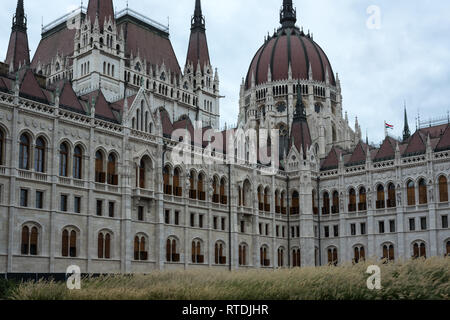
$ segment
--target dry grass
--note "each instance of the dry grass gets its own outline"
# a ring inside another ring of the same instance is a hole
[[[82,279],[82,290],[68,290],[65,283],[46,282],[30,283],[22,283],[11,292],[10,298],[18,300],[178,300],[338,300],[349,299],[354,300],[397,299],[439,299],[448,300],[450,296],[450,259],[432,258],[433,259],[409,261],[386,265],[370,262],[353,266],[349,265],[337,267],[307,268],[271,271],[258,270],[241,272],[193,271],[157,272],[147,275],[110,276],[92,279]],[[366,282],[369,275],[365,273],[370,264],[378,264],[381,268],[382,290],[367,290]]]

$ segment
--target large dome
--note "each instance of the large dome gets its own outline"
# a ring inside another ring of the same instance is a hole
[[[306,34],[301,30],[295,26],[295,9],[287,7],[282,9],[281,18],[282,27],[271,37],[266,40],[264,44],[256,53],[251,63],[246,80],[246,89],[251,88],[252,77],[255,76],[255,85],[263,84],[268,81],[268,77],[269,67],[273,81],[284,80],[288,79],[289,68],[289,64],[291,64],[293,79],[309,79],[309,65],[312,68],[313,80],[325,82],[326,78],[326,72],[328,71],[330,83],[335,86],[335,79],[332,67],[327,56],[317,43],[313,41],[312,36]]]

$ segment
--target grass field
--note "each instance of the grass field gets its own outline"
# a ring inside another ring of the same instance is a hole
[[[156,272],[149,275],[108,276],[92,279],[82,279],[82,290],[68,290],[65,283],[45,282],[13,284],[0,284],[0,291],[3,291],[3,298],[17,300],[189,300],[337,300],[348,299],[353,300],[408,299],[429,299],[450,300],[450,258],[432,258],[425,260],[418,260],[388,264],[370,262],[336,267],[300,268],[287,270],[231,272],[201,271]],[[382,289],[370,291],[367,287],[367,280],[370,275],[365,272],[370,264],[378,264],[381,269],[381,281]]]

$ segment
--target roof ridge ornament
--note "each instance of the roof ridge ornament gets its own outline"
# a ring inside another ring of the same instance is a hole
[[[205,19],[202,13],[201,5],[201,1],[200,0],[196,0],[195,7],[194,15],[191,20],[191,30],[197,29],[204,30],[205,30]]]
[[[297,22],[296,11],[296,10],[293,6],[292,0],[283,0],[283,4],[281,9],[280,12],[280,22],[282,26],[282,28],[291,28],[295,27],[295,23]]]

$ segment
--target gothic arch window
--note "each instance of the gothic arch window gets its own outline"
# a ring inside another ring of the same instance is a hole
[[[396,188],[394,184],[392,183],[391,182],[388,186],[388,197],[387,206],[388,208],[392,208],[396,207]]]
[[[420,179],[419,182],[419,204],[427,204],[427,186],[425,180],[426,179]]]
[[[205,177],[203,173],[200,173],[198,176],[197,186],[198,196],[198,200],[204,201],[206,200],[206,196],[204,190],[204,183]]]
[[[163,172],[164,189],[164,193],[167,195],[172,195],[172,186],[170,182],[171,169],[169,165],[166,165]]]
[[[386,262],[393,261],[395,260],[395,256],[394,245],[390,243],[387,243],[382,246],[383,253],[382,260],[385,260]]]
[[[277,190],[275,192],[275,212],[276,214],[280,214],[281,213],[280,200],[280,192],[281,191]]]
[[[300,212],[299,195],[300,194],[296,191],[295,190],[292,194],[292,202],[291,215],[298,215]]]
[[[96,153],[95,158],[95,182],[100,183],[105,183],[106,177],[105,178],[104,165],[104,156],[102,151],[98,150]]]
[[[173,181],[174,195],[178,197],[181,197],[182,195],[182,188],[180,182],[180,177],[181,175],[180,170],[179,168],[175,168],[173,176]]]
[[[30,166],[30,139],[28,134],[22,134],[20,138],[19,153],[19,169],[25,170],[29,170]]]
[[[248,247],[246,244],[242,243],[239,246],[239,265],[242,266],[246,266],[248,262],[247,259]]]
[[[299,248],[296,248],[292,250],[292,264],[294,268],[297,267],[301,267],[301,252]]]
[[[385,207],[385,191],[384,186],[380,184],[377,188],[377,197],[376,208],[379,209],[384,209]]]
[[[259,209],[261,211],[265,210],[262,208],[264,207],[263,200],[263,186],[260,185],[258,188],[258,194],[257,192],[258,197],[258,201]]]
[[[226,264],[226,257],[224,253],[225,253],[225,245],[223,242],[219,241],[215,243],[215,264],[224,265]]]
[[[43,173],[45,172],[45,155],[46,145],[45,140],[41,137],[40,137],[36,140],[35,153],[34,161],[35,163],[35,168],[34,168],[36,172]]]
[[[327,249],[328,257],[328,264],[331,265],[337,266],[338,262],[338,255],[337,248],[333,247],[331,247]]]
[[[260,249],[260,265],[263,267],[269,267],[270,265],[270,261],[268,258],[268,247],[264,245]]]
[[[38,245],[39,231],[37,227],[33,225],[26,225],[22,227],[21,244],[21,254],[23,255],[27,255],[36,256],[38,253]]]
[[[416,204],[415,195],[415,185],[413,181],[411,180],[410,179],[407,183],[407,200],[408,206],[412,206]]]
[[[280,247],[277,251],[278,255],[277,254],[278,258],[277,260],[278,266],[279,267],[284,267],[284,248]]]
[[[223,177],[220,181],[220,198],[221,204],[226,205],[228,201],[228,198],[226,194],[227,194],[226,189],[226,179],[224,178]]]
[[[169,262],[179,262],[180,260],[180,256],[177,250],[177,240],[173,238],[168,238],[166,242],[166,261]]]
[[[329,194],[328,192],[324,192],[323,197],[323,203],[322,214],[325,215],[329,215],[330,213],[330,199]]]
[[[204,257],[202,254],[202,241],[197,239],[192,241],[192,263],[199,264],[204,263]]]
[[[335,126],[333,124],[332,129],[332,141],[333,143],[337,141],[337,134]]]
[[[62,233],[62,257],[77,257],[77,232],[72,228],[65,228]]]
[[[450,241],[449,239],[446,243],[446,256],[449,257],[450,257]]]
[[[3,131],[3,130],[0,129],[0,166],[5,164],[4,153],[5,155],[5,153],[4,149],[6,145],[5,140],[5,135]]]
[[[106,231],[103,231],[98,234],[98,258],[101,259],[111,259],[111,242],[112,238],[111,233]]]
[[[146,237],[143,235],[136,235],[134,239],[134,260],[137,261],[147,261],[148,259],[148,253],[147,248],[148,246]]]
[[[117,160],[115,155],[112,153],[108,156],[107,171],[107,183],[111,185],[118,185],[118,176],[116,173]]]
[[[351,212],[355,212],[356,210],[356,193],[354,188],[351,188],[349,191],[349,200],[348,211]]]
[[[338,191],[334,191],[333,193],[332,202],[332,213],[335,214],[339,214],[340,212],[339,198],[339,194]]]
[[[59,175],[62,177],[67,177],[68,175],[68,165],[69,153],[69,149],[67,143],[62,143],[60,146],[60,152],[59,150],[60,156],[60,168]]]
[[[287,213],[286,204],[285,206],[286,202],[286,193],[287,192],[283,191],[281,193],[281,200],[280,198],[281,206],[281,212],[282,214],[286,214]]]
[[[270,212],[271,208],[270,207],[270,191],[269,187],[266,187],[264,191],[264,211],[266,212]]]
[[[440,202],[448,202],[448,181],[446,177],[444,176],[440,176],[439,179],[439,196]]]
[[[357,263],[365,261],[365,250],[364,246],[355,246],[354,249],[354,257],[353,262],[356,263]]]
[[[137,168],[136,177],[136,185],[138,188],[145,189],[149,189],[149,186],[147,185],[147,181],[150,181],[148,177],[150,172],[151,164],[151,158],[146,155],[140,160],[139,165]]]
[[[83,152],[81,147],[80,146],[76,146],[74,149],[73,162],[73,175],[74,179],[82,179],[82,168]]]
[[[367,209],[367,200],[366,189],[363,187],[361,187],[359,191],[359,198],[358,211],[366,211]]]
[[[424,242],[420,241],[417,241],[413,243],[413,256],[411,256],[415,259],[420,258],[426,258],[426,245]]]

